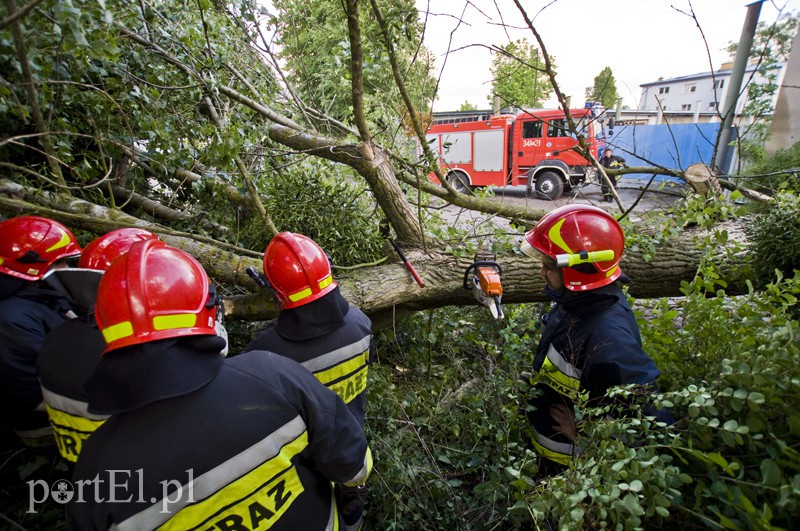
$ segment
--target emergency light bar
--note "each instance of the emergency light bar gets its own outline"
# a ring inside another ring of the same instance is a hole
[[[581,264],[610,261],[615,258],[614,251],[609,249],[610,250],[603,250],[590,252],[584,251],[574,254],[562,254],[556,255],[556,259],[557,267],[561,268],[566,267],[570,267]]]

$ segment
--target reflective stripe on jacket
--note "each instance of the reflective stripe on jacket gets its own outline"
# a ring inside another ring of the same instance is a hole
[[[88,396],[84,388],[84,383],[102,358],[102,353],[106,344],[100,332],[94,324],[92,316],[90,321],[80,317],[61,324],[47,336],[37,359],[37,368],[43,397],[57,446],[63,458],[71,462],[76,462],[84,442],[106,419],[108,416],[88,413]]]
[[[528,414],[533,432],[532,443],[541,456],[566,465],[579,450],[570,440],[555,431],[549,409],[551,404],[560,402],[571,408],[580,394],[586,393],[590,399],[601,399],[610,387],[628,384],[650,384],[661,374],[652,360],[643,350],[638,325],[623,293],[616,283],[605,286],[585,293],[569,294],[560,301],[547,316],[534,363],[534,385],[540,389],[538,395],[529,401],[534,410]]]
[[[246,350],[265,350],[285,356],[299,363],[316,376],[319,381],[335,392],[348,406],[355,417],[363,425],[365,416],[366,390],[369,364],[371,363],[372,341],[371,322],[367,316],[357,308],[351,306],[344,317],[344,325],[325,335],[303,340],[290,340],[281,336],[274,327],[264,330],[247,346]]]
[[[221,360],[217,354],[198,354],[221,366],[209,382],[188,393],[151,402],[131,410],[115,414],[87,440],[76,466],[72,484],[83,488],[83,503],[73,500],[69,509],[70,524],[76,529],[238,529],[306,530],[339,529],[341,524],[332,489],[332,482],[363,484],[371,468],[371,459],[363,431],[341,400],[295,362],[269,352],[256,351]],[[150,358],[150,363],[169,356],[166,352]],[[154,370],[174,367],[168,363]],[[154,389],[153,397],[162,393]]]

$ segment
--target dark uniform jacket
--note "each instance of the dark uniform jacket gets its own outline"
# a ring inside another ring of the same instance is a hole
[[[218,355],[224,344],[218,336],[197,336],[175,340],[169,339],[124,348],[107,355],[87,382],[90,411],[112,415],[86,442],[78,460],[73,477],[74,492],[68,511],[70,525],[76,529],[155,529],[248,530],[253,529],[292,530],[337,529],[341,524],[332,493],[332,482],[363,483],[372,464],[365,435],[343,402],[295,362],[274,354],[258,351],[224,359]]]
[[[279,315],[276,325],[265,330],[252,340],[245,350],[267,350],[287,357],[301,364],[321,382],[339,395],[363,427],[365,416],[367,376],[373,348],[371,322],[367,316],[357,308],[348,304],[337,288],[316,301],[300,307],[282,311]]]
[[[83,443],[106,419],[107,415],[92,414],[88,412],[88,395],[83,385],[101,360],[106,344],[101,333],[97,327],[93,315],[79,317],[63,323],[54,329],[45,340],[37,360],[37,367],[43,398],[59,451],[63,458],[74,463],[77,459]]]
[[[47,334],[72,316],[70,304],[62,294],[45,286],[2,275],[4,283],[17,282],[21,285],[12,293],[0,298],[0,402],[0,417],[3,423],[15,431],[26,444],[33,446],[52,444],[52,433],[42,401],[42,395],[36,370],[36,360]]]
[[[549,404],[560,403],[572,407],[579,394],[587,392],[590,399],[600,401],[610,387],[627,384],[652,385],[660,373],[653,360],[643,351],[639,330],[632,311],[622,291],[615,282],[597,289],[584,292],[566,292],[543,320],[545,324],[534,362],[534,381],[541,394],[530,401],[534,408],[528,414],[533,430],[533,444],[539,454],[560,464],[568,464],[575,452],[572,442],[552,429],[553,421],[548,410]]]

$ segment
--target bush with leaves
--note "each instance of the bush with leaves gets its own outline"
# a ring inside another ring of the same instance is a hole
[[[265,206],[279,230],[300,233],[313,239],[332,256],[334,264],[345,266],[375,261],[384,255],[384,242],[380,234],[375,214],[376,206],[370,192],[362,180],[354,179],[348,168],[318,160],[308,160],[284,169],[279,178],[266,179],[259,185],[264,197]],[[259,217],[251,214],[245,220],[243,232],[248,234],[247,245],[256,248],[265,249],[268,240]]]
[[[518,305],[506,307],[506,321],[495,321],[486,309],[452,308],[414,314],[378,335],[379,361],[371,370],[368,391],[367,430],[376,465],[370,484],[369,526],[378,529],[493,529],[507,524],[507,507],[512,502],[513,489],[507,471],[518,468],[528,454],[522,441],[517,420],[518,396],[516,381],[519,373],[531,363],[537,334],[540,305]]]
[[[771,193],[781,190],[785,190],[800,193],[800,143],[795,143],[791,148],[777,151],[774,155],[767,157],[748,167],[746,177],[749,186]]]
[[[747,227],[752,246],[755,281],[762,285],[775,279],[776,272],[784,277],[792,277],[800,268],[800,200],[800,194],[785,192],[777,195],[774,202],[767,209],[752,218]]]

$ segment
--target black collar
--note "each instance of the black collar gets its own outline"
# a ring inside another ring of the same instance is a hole
[[[219,354],[224,346],[224,339],[218,336],[205,335],[155,341],[127,347],[113,351],[104,356],[84,386],[89,396],[89,412],[99,414],[113,414],[136,409],[159,400],[185,395],[202,387],[212,380],[221,368],[224,359]]]

